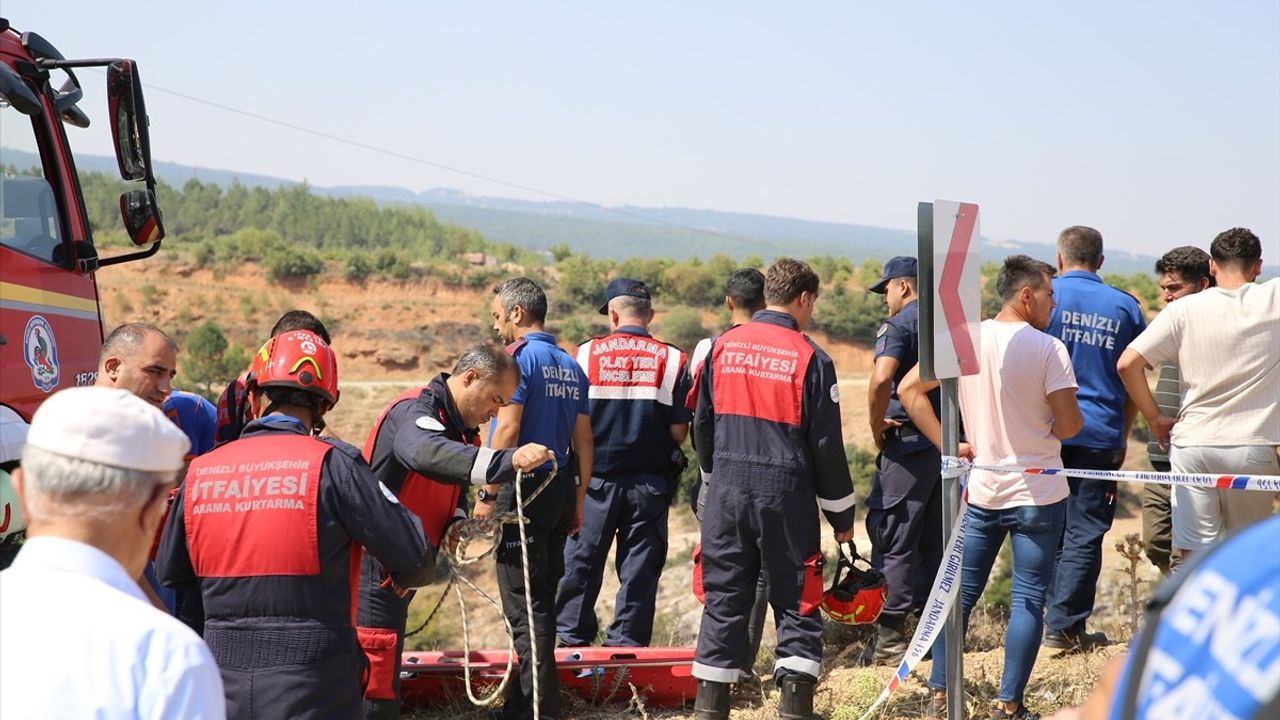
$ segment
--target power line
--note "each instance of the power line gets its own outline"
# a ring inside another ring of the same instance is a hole
[[[189,101],[324,139],[437,169],[566,202],[587,206],[601,211],[690,232],[705,234],[719,238],[732,238],[730,234],[709,229],[693,227],[621,209],[608,207],[600,204],[470,171],[329,133],[194,96],[178,91],[144,83],[147,88]]]

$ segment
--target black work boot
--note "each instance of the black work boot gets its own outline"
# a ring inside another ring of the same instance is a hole
[[[694,720],[728,720],[730,707],[730,684],[722,683],[699,679],[694,710]]]
[[[813,714],[813,702],[816,679],[805,675],[786,675],[777,680],[781,693],[778,709],[778,716],[780,720],[823,720],[820,716]]]
[[[876,665],[887,665],[894,666],[901,662],[908,649],[909,639],[905,633],[905,619],[882,616],[878,625],[876,636],[872,644],[868,645],[858,659],[858,664],[863,666]]]

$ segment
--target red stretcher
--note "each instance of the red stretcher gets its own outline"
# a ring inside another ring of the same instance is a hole
[[[691,673],[695,648],[687,647],[630,648],[586,647],[582,648],[557,648],[556,657],[560,687],[575,692],[588,703],[628,702],[632,696],[629,683],[641,694],[647,707],[680,707],[695,700],[696,682]],[[403,654],[401,686],[405,707],[428,707],[468,701],[464,684],[463,653],[459,651],[407,652]],[[506,650],[477,650],[470,653],[473,692],[481,696],[487,695],[503,678],[509,656]]]

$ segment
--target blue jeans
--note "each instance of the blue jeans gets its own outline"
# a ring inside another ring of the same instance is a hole
[[[1047,506],[1023,506],[1001,510],[989,510],[969,505],[961,577],[961,598],[966,629],[970,613],[983,591],[1006,534],[1011,537],[1013,557],[1011,599],[1011,612],[1005,638],[1005,659],[998,696],[1000,701],[1021,702],[1040,646],[1047,588],[1052,579],[1055,557],[1065,520],[1066,499]],[[929,686],[934,689],[946,688],[945,632],[935,641]]]
[[[1085,630],[1085,621],[1093,613],[1098,579],[1102,568],[1103,542],[1105,534],[1111,529],[1115,513],[1117,485],[1115,481],[1069,478],[1070,495],[1066,502],[1066,518],[1046,614],[1046,623],[1050,630],[1082,634]],[[1061,455],[1064,467],[1078,469],[1118,470],[1123,459],[1123,450],[1105,450],[1063,445]]]

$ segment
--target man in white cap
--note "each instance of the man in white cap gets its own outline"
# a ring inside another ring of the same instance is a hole
[[[0,717],[191,718],[225,718],[221,677],[205,643],[182,623],[149,605],[137,583],[190,441],[155,407],[125,390],[89,387],[68,389],[49,397],[34,416],[13,484],[28,519],[28,537],[12,567],[0,576]]]
[[[22,448],[26,440],[29,425],[10,407],[0,406],[0,571],[10,566],[20,547],[25,535],[26,521],[20,504],[12,487],[11,476],[20,464]]]

